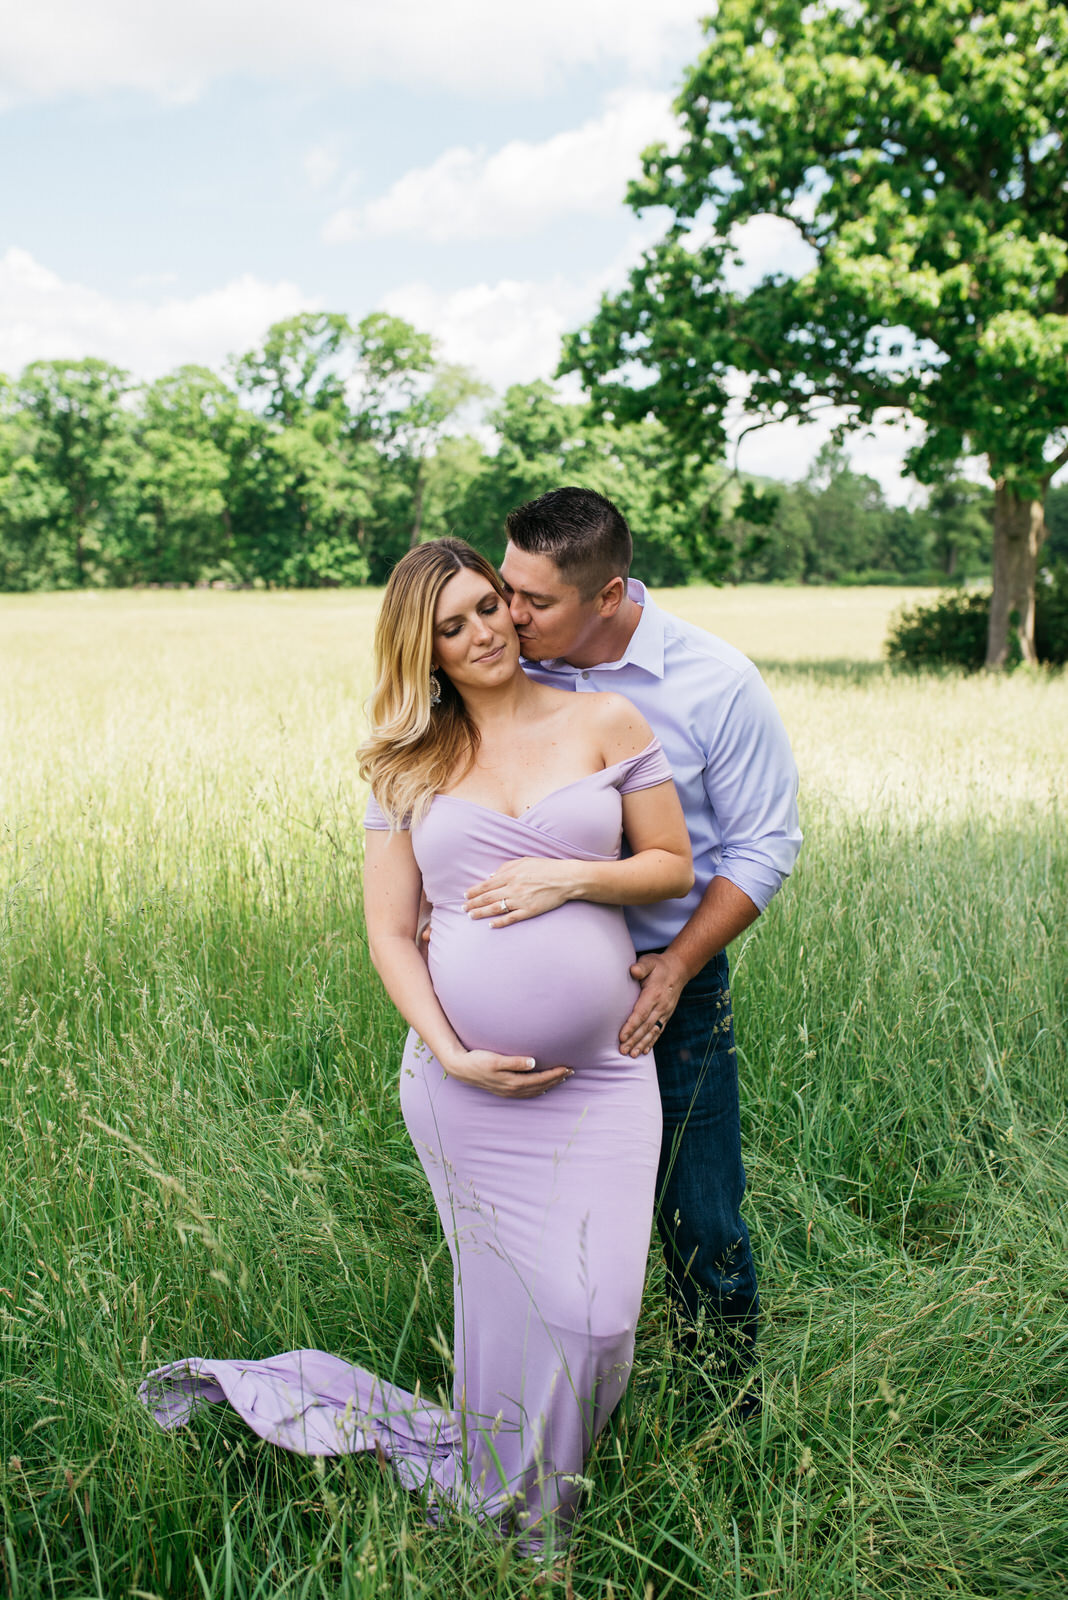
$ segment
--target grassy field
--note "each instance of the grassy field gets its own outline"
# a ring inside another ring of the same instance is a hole
[[[790,885],[732,953],[750,1189],[747,1213],[763,1275],[765,1416],[746,1430],[686,1408],[673,1387],[656,1262],[651,1262],[634,1384],[592,1464],[593,1495],[566,1572],[535,1587],[532,1567],[461,1517],[437,1532],[372,1459],[314,1463],[256,1444],[234,1420],[208,1412],[177,1436],[158,1433],[134,1396],[145,1369],[184,1353],[254,1355],[313,1344],[430,1391],[449,1381],[439,1330],[451,1327],[449,1272],[429,1196],[398,1115],[395,1082],[402,1029],[369,968],[360,920],[361,796],[352,757],[360,732],[374,594],[94,594],[0,598],[0,1113],[4,1158],[0,1203],[0,1572],[11,1595],[226,1600],[553,1595],[572,1597],[1064,1596],[1068,1589],[1068,1151],[1066,1105],[1068,681],[1055,677],[897,679],[879,665],[886,620],[901,591],[689,590],[667,603],[743,646],[763,664],[800,758],[807,846]]]

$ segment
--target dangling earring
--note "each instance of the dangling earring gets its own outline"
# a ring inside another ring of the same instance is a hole
[[[429,677],[430,703],[432,707],[437,706],[441,701],[441,687],[435,671],[431,670]]]

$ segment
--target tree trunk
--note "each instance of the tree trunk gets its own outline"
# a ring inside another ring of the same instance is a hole
[[[1038,552],[1045,536],[1043,499],[1017,495],[1002,478],[995,483],[993,585],[986,662],[987,669],[998,669],[1006,665],[1010,656],[1012,632],[1018,637],[1022,660],[1034,663],[1037,659],[1034,642],[1035,589]]]
[[[421,463],[415,485],[413,509],[414,515],[409,547],[413,549],[419,545],[421,538],[424,505],[425,485],[423,468]]]
[[[81,506],[75,506],[75,547],[74,551],[77,574],[77,583],[79,587],[85,587],[85,570],[86,564],[85,541],[85,517]]]

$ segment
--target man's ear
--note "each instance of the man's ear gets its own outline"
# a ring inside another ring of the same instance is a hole
[[[618,611],[626,595],[626,581],[618,576],[611,579],[598,593],[596,603],[599,616],[606,620],[614,616]]]

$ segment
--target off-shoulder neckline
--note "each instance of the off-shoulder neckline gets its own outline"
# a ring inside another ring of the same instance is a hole
[[[451,794],[439,793],[432,798],[431,806],[440,801],[449,801],[467,806],[507,820],[521,821],[539,806],[572,788],[639,760],[650,752],[659,743],[655,735],[641,751],[631,756],[610,764],[553,789],[537,799],[517,815]]]

